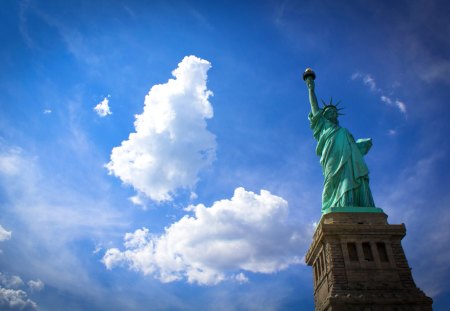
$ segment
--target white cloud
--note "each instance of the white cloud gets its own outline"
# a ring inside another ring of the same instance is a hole
[[[22,279],[18,276],[12,275],[14,276],[8,276],[0,272],[0,285],[7,288],[11,288],[15,289],[21,287],[24,283]]]
[[[17,290],[4,288],[0,287],[0,310],[17,310],[24,311],[33,310],[37,310],[37,304],[33,301],[27,298],[27,293],[22,290]]]
[[[143,197],[138,194],[130,197],[129,198],[129,199],[133,204],[138,205],[144,206]]]
[[[34,302],[27,298],[27,293],[19,288],[24,285],[23,280],[18,276],[9,276],[4,274],[0,272],[0,310],[36,310],[38,305]]]
[[[100,117],[105,117],[112,114],[112,113],[109,106],[109,100],[106,96],[102,101],[95,106],[94,109]]]
[[[394,100],[388,96],[386,96],[384,90],[380,88],[377,87],[375,79],[369,74],[365,74],[356,72],[358,73],[353,73],[351,77],[353,81],[359,79],[363,81],[363,83],[369,87],[371,91],[377,93],[381,94],[380,98],[382,102],[383,102],[389,105],[393,105],[397,107],[402,114],[406,115],[407,112],[406,105],[404,102],[398,99]]]
[[[191,201],[195,200],[199,197],[198,196],[195,192],[191,192],[190,195],[190,197],[189,197]]]
[[[406,104],[403,102],[399,100],[397,100],[396,99],[395,104],[400,111],[404,114],[406,114]]]
[[[245,283],[249,282],[249,280],[242,272],[234,276],[234,278],[237,282],[243,284],[241,283]]]
[[[247,191],[243,188],[237,188],[232,198],[215,202],[210,208],[200,204],[192,208],[194,216],[185,216],[167,228],[161,236],[152,235],[147,228],[138,229],[133,233],[127,233],[124,238],[125,251],[114,248],[107,250],[102,261],[108,269],[118,266],[124,266],[147,275],[153,275],[164,283],[184,279],[191,283],[210,285],[216,284],[226,279],[234,279],[243,283],[248,278],[241,274],[235,274],[240,270],[258,273],[272,273],[286,268],[292,264],[298,264],[302,261],[299,252],[304,241],[288,220],[288,204],[283,198],[276,196],[265,190],[261,190],[260,195]]]
[[[376,91],[378,90],[374,78],[369,74],[356,73],[352,74],[352,80],[361,79],[365,85],[367,85],[370,89],[372,91]]]
[[[51,114],[52,112],[53,111],[49,109],[45,109],[44,111],[43,109],[43,114]]]
[[[392,104],[393,103],[391,99],[388,97],[384,95],[383,94],[380,98],[382,101],[388,104]]]
[[[44,289],[44,283],[42,281],[38,279],[39,280],[31,280],[27,282],[27,284],[29,288],[32,292],[35,292],[40,291]]]
[[[15,147],[11,148],[5,152],[3,152],[3,146],[0,145],[0,174],[7,176],[14,176],[20,173],[20,169],[22,168],[23,164],[21,155],[23,149]]]
[[[11,231],[8,231],[5,229],[0,225],[0,241],[3,241],[11,239]]]
[[[377,89],[376,86],[375,80],[369,75],[367,75],[363,77],[363,80],[364,84],[368,85],[372,91],[375,91]]]
[[[212,118],[213,110],[208,98],[213,94],[206,87],[207,72],[211,66],[208,61],[192,56],[187,56],[178,64],[178,68],[171,72],[176,79],[170,79],[167,83],[153,86],[145,98],[143,114],[137,115],[134,125],[136,132],[130,134],[128,140],[123,141],[119,147],[112,148],[111,160],[106,166],[110,173],[118,177],[126,184],[132,185],[136,190],[156,201],[162,201],[171,200],[177,189],[192,189],[197,182],[199,172],[210,165],[215,158],[216,141],[214,135],[207,130],[206,119]]]
[[[391,129],[388,131],[388,135],[393,136],[397,135],[397,131],[393,129]]]
[[[406,105],[403,101],[397,100],[399,99],[394,100],[387,96],[383,95],[380,98],[382,101],[389,105],[395,105],[403,114],[407,114]]]

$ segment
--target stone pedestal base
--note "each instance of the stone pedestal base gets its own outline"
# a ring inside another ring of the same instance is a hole
[[[339,311],[362,310],[366,311],[391,310],[432,310],[432,299],[426,296],[415,284],[401,244],[402,239],[406,233],[405,224],[397,225],[387,224],[387,214],[381,213],[330,212],[322,217],[314,235],[312,244],[306,255],[306,263],[313,267],[315,311]]]

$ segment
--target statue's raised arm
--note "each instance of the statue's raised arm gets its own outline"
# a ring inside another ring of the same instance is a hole
[[[303,78],[308,88],[309,94],[309,99],[311,107],[311,111],[313,115],[315,115],[319,112],[319,108],[316,95],[315,94],[315,84],[314,79],[315,81],[315,75],[314,71],[310,68],[307,68],[303,74]]]

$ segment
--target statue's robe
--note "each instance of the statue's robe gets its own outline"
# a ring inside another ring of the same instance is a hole
[[[363,158],[370,148],[371,144],[370,138],[356,141],[347,129],[343,128],[338,125],[331,122],[324,117],[322,109],[316,115],[310,113],[308,117],[313,131],[314,138],[318,141],[316,149],[316,152],[320,159],[324,177],[324,186],[322,196],[322,211],[332,207],[374,207],[374,201],[369,186],[368,168]]]

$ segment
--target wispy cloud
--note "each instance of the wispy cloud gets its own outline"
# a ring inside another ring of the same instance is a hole
[[[388,135],[393,136],[397,135],[397,130],[391,129],[388,130]]]
[[[103,262],[108,269],[122,265],[146,275],[153,275],[164,283],[184,279],[191,283],[197,283],[203,285],[213,285],[227,279],[233,279],[239,282],[247,282],[248,278],[242,272],[232,273],[241,270],[257,273],[272,273],[302,262],[299,252],[304,241],[296,226],[290,225],[288,219],[289,211],[287,201],[262,189],[259,195],[241,188],[236,188],[233,198],[217,201],[209,208],[201,204],[189,208],[194,212],[193,216],[186,215],[178,221],[169,226],[161,236],[152,235],[147,228],[138,229],[133,233],[126,233],[124,240],[125,251],[114,248],[108,249],[103,258]]]
[[[351,80],[361,79],[365,85],[367,85],[370,89],[372,91],[380,91],[382,90],[378,89],[376,83],[374,79],[370,74],[354,73],[351,78],[353,79]]]
[[[282,23],[286,7],[288,0],[284,0],[275,8],[274,13],[275,11],[274,18],[274,24],[280,26]]]
[[[45,283],[63,290],[91,295],[99,292],[99,287],[91,278],[83,265],[78,259],[70,245],[75,241],[82,239],[101,239],[102,234],[110,233],[113,228],[123,228],[124,220],[110,204],[90,193],[86,193],[83,189],[72,187],[66,179],[62,182],[56,178],[54,172],[42,169],[39,162],[39,157],[32,156],[22,149],[0,144],[0,188],[2,192],[3,198],[9,207],[9,218],[14,220],[14,227],[9,229],[14,232],[14,243],[8,247],[14,251],[14,264],[21,269],[24,276],[37,274]],[[14,292],[8,289],[3,291],[4,296],[20,298],[27,304],[25,288]],[[41,281],[38,279],[28,283],[28,287],[36,291],[41,287]],[[83,180],[89,185],[91,177],[85,176]],[[96,190],[101,189],[97,180],[95,180]]]
[[[215,136],[207,130],[206,120],[213,117],[213,109],[208,99],[213,93],[206,88],[207,72],[211,66],[209,62],[194,56],[187,56],[178,64],[178,68],[173,71],[174,79],[170,79],[167,83],[153,86],[145,98],[143,114],[136,115],[135,125],[135,132],[130,134],[128,140],[123,141],[120,146],[113,148],[111,154],[111,160],[106,166],[110,173],[118,177],[126,184],[132,185],[137,191],[156,201],[172,200],[173,196],[177,189],[192,189],[198,181],[198,175],[201,170],[207,167],[214,161],[216,144]]]
[[[384,95],[383,94],[380,98],[383,102],[389,105],[395,105],[402,113],[406,114],[406,107],[405,103],[397,99],[395,100],[391,99],[391,98]]]
[[[448,224],[450,220],[450,212],[446,206],[450,198],[449,193],[442,193],[436,183],[440,182],[438,176],[448,155],[442,150],[429,153],[404,169],[399,173],[397,178],[390,179],[385,191],[377,200],[387,211],[391,220],[395,222],[404,222],[409,230],[405,245],[409,260],[414,266],[414,276],[419,287],[423,288],[427,294],[434,296],[445,291],[447,282],[446,277],[450,271],[448,263],[450,259],[450,230]],[[432,256],[424,263],[423,258],[430,254],[439,254],[439,256]],[[433,269],[428,268],[432,265]]]
[[[36,46],[35,45],[29,33],[28,28],[28,20],[27,15],[29,10],[30,4],[30,0],[21,0],[23,1],[19,1],[19,30],[22,37],[25,42],[29,48],[33,48]]]
[[[8,231],[5,229],[0,225],[0,241],[3,241],[11,239],[11,231]]]
[[[447,84],[450,84],[450,61],[446,60],[438,60],[431,58],[428,63],[424,64],[423,69],[419,72],[421,72],[420,78],[430,83],[437,81],[441,81]]]
[[[19,30],[23,39],[30,48],[39,49],[39,41],[31,39],[28,23],[28,19],[31,14],[33,18],[38,18],[50,26],[55,28],[58,32],[68,51],[79,61],[87,64],[91,66],[95,66],[101,61],[94,50],[93,52],[92,46],[86,42],[86,37],[78,29],[67,24],[66,21],[61,20],[57,15],[53,16],[46,11],[39,8],[39,6],[29,0],[20,1],[19,22]]]
[[[402,114],[406,116],[407,112],[407,108],[405,103],[399,99],[394,99],[391,97],[386,95],[384,90],[382,88],[378,87],[376,82],[374,78],[369,74],[356,72],[352,74],[351,79],[354,80],[361,80],[371,91],[380,95],[380,100],[386,104],[395,106]]]
[[[110,225],[116,223],[114,219],[119,216],[110,209],[106,215],[101,208],[96,208],[94,201],[90,203],[86,202],[86,196],[80,194],[70,186],[64,187],[58,184],[57,180],[53,178],[43,178],[48,176],[48,172],[41,169],[39,165],[39,158],[28,155],[22,148],[0,146],[0,185],[4,193],[4,197],[11,205],[16,215],[23,221],[27,221],[32,226],[28,229],[36,229],[42,233],[47,229],[54,235],[58,230],[64,228],[65,232],[61,232],[55,236],[54,243],[75,233],[84,235],[82,231],[88,229],[94,230],[106,225]],[[91,218],[93,212],[98,213],[95,220]],[[51,223],[58,223],[59,227],[53,227]],[[42,178],[46,179],[46,183],[42,183]]]

